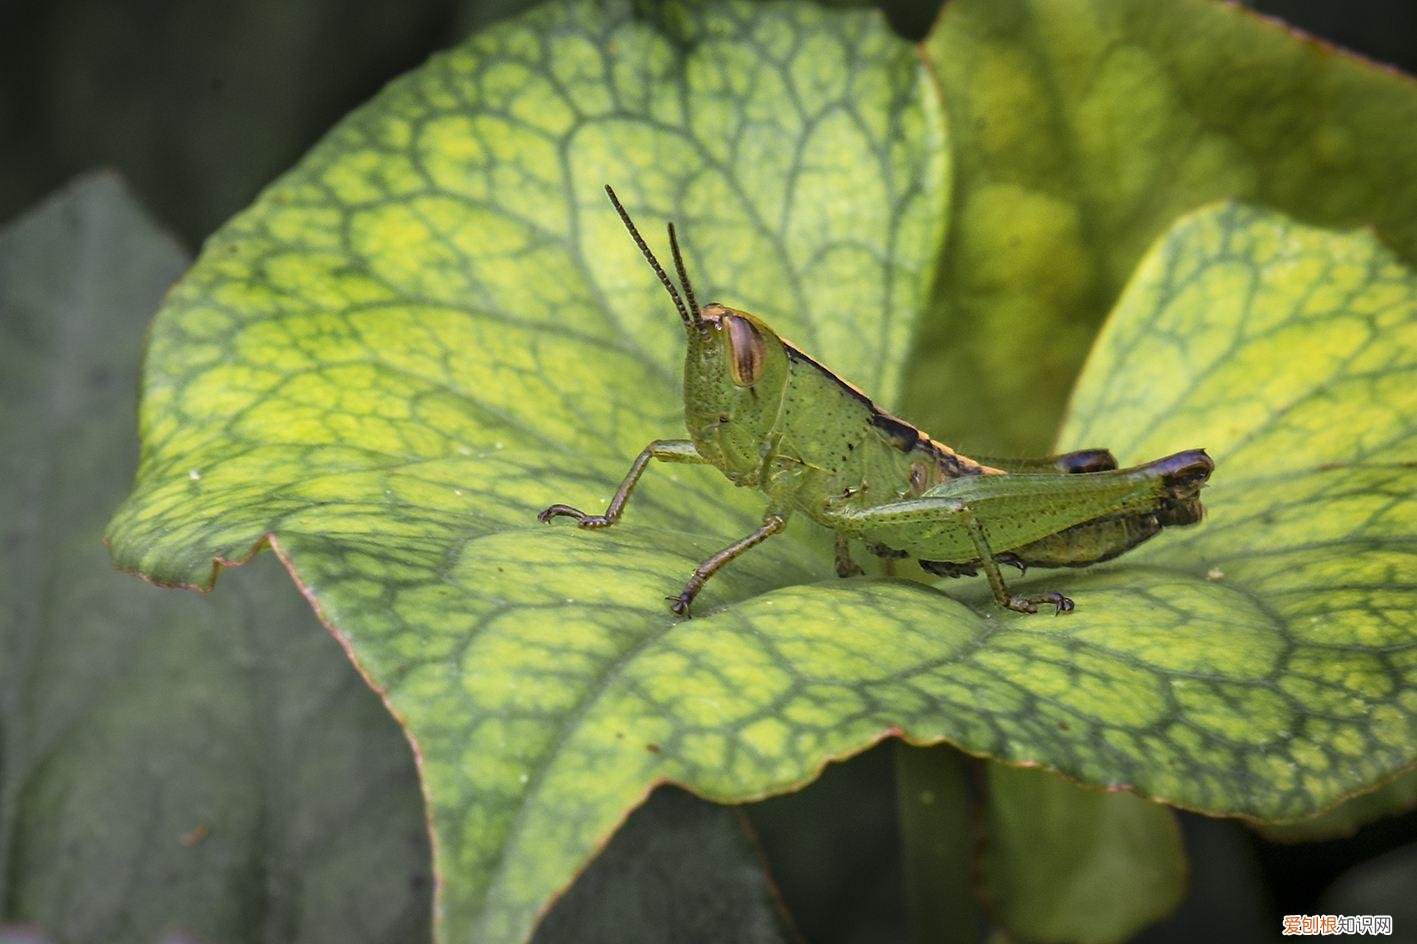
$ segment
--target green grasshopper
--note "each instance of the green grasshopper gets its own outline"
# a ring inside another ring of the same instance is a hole
[[[844,577],[863,573],[850,556],[849,540],[855,538],[882,559],[914,557],[927,572],[954,578],[983,572],[999,605],[1022,613],[1036,613],[1038,604],[1053,604],[1056,614],[1073,610],[1073,601],[1056,591],[1024,596],[1009,592],[999,566],[1081,567],[1108,560],[1149,539],[1166,527],[1195,524],[1204,514],[1198,495],[1214,466],[1204,450],[1188,450],[1136,467],[1120,470],[1109,450],[1091,449],[1034,460],[971,459],[930,438],[915,427],[879,409],[865,394],[786,341],[752,314],[715,303],[699,308],[686,271],[673,224],[668,225],[669,240],[683,295],[671,281],[609,186],[605,188],[624,225],[672,298],[687,333],[684,388],[687,439],[654,440],[639,454],[602,515],[592,515],[558,503],[537,515],[544,524],[557,516],[572,516],[581,528],[605,528],[619,521],[630,494],[650,460],[710,464],[736,485],[761,489],[769,500],[760,528],[701,562],[670,606],[675,615],[686,616],[696,595],[720,568],[784,528],[795,510],[836,532],[836,571]]]

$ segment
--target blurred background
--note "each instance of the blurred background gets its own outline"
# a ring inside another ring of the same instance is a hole
[[[52,0],[46,3],[10,1],[0,6],[0,217],[6,222],[77,174],[100,165],[119,170],[143,204],[192,249],[299,157],[336,121],[394,77],[475,29],[532,5],[526,0],[422,0],[392,4],[371,0],[253,0],[219,3],[184,0]],[[833,765],[819,782],[799,794],[756,805],[749,811],[790,909],[808,941],[892,941],[904,937],[892,748],[886,744],[845,765]],[[1190,894],[1176,915],[1141,935],[1144,942],[1262,940],[1278,936],[1277,914],[1331,911],[1335,900],[1353,902],[1415,872],[1391,869],[1391,853],[1417,840],[1417,812],[1369,825],[1350,839],[1300,845],[1270,843],[1239,824],[1182,815],[1193,875]],[[1247,5],[1372,59],[1417,73],[1417,4],[1410,0],[1258,0]],[[935,0],[883,0],[892,24],[904,37],[922,36],[939,8]],[[1417,929],[1416,919],[1396,922],[1399,932]]]
[[[477,28],[532,5],[532,0],[411,0],[395,4],[372,0],[252,0],[218,3],[207,0],[54,0],[47,2],[9,1],[0,5],[0,217],[5,220],[82,171],[101,165],[118,169],[144,204],[194,248],[225,219],[250,202],[261,187],[289,166],[335,122],[391,79]],[[1417,4],[1410,0],[1257,0],[1249,6],[1363,55],[1417,72]],[[896,30],[913,39],[924,34],[940,6],[939,0],[882,0]]]

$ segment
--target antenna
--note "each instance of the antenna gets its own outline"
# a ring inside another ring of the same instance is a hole
[[[639,248],[671,296],[686,327],[694,326],[700,322],[696,307],[692,317],[680,294],[648,246],[611,187],[606,185],[605,190],[617,212]]]
[[[677,239],[674,225],[671,221],[668,225],[668,234],[673,257],[678,275],[683,287],[689,308],[696,324],[702,321],[700,310],[690,283]]]

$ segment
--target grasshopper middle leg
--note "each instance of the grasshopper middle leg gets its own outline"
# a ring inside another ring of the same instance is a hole
[[[620,518],[628,498],[651,459],[669,462],[700,463],[704,461],[689,440],[657,440],[650,443],[636,458],[603,514],[591,515],[568,505],[555,503],[538,514],[538,520],[545,523],[558,516],[566,516],[576,519],[578,527],[588,529],[604,528],[616,523]]]
[[[763,525],[747,536],[732,544],[700,563],[678,596],[665,598],[671,600],[671,610],[678,616],[688,616],[690,605],[710,577],[725,565],[749,549],[782,530],[786,524],[786,518],[782,515],[769,512],[765,517]]]
[[[844,578],[863,575],[864,571],[860,565],[855,562],[850,553],[849,538],[844,534],[838,532],[835,536],[835,571],[839,577]]]

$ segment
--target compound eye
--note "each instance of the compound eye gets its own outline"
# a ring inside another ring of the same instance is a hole
[[[733,315],[724,315],[722,321],[726,330],[730,370],[735,384],[741,387],[752,386],[761,374],[765,358],[765,342],[757,329],[749,320]]]

